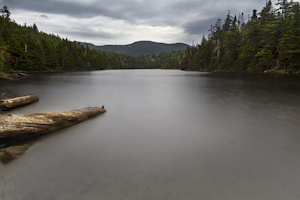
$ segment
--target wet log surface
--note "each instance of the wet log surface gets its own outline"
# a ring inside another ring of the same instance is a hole
[[[29,145],[25,144],[14,146],[5,147],[8,146],[3,142],[6,140],[16,140],[19,144],[21,140],[38,136],[78,123],[90,118],[106,112],[105,108],[92,107],[88,107],[82,109],[70,111],[56,112],[40,113],[36,113],[24,115],[4,115],[0,116],[0,142],[3,143],[2,150],[0,147],[0,161],[5,162],[11,160],[25,152],[29,147]]]
[[[40,113],[36,113],[24,115],[4,115],[0,116],[0,139],[7,138],[23,139],[32,137],[40,135],[59,129],[75,124],[100,114],[106,112],[105,109],[100,108],[96,107],[89,107],[81,109],[70,111],[56,112]]]
[[[0,110],[8,110],[17,107],[25,105],[30,104],[39,100],[39,98],[37,96],[33,95],[29,95],[27,96],[19,97],[8,99],[1,99],[0,104]]]

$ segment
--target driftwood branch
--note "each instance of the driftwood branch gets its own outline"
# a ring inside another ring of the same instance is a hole
[[[29,95],[27,96],[19,97],[8,99],[1,99],[0,102],[0,110],[6,110],[21,106],[33,103],[34,102],[39,100],[39,98],[37,96],[33,95]]]

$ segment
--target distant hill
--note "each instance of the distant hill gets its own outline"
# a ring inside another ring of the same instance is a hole
[[[140,42],[135,42],[131,44],[125,45],[110,45],[96,46],[90,43],[85,43],[81,42],[81,44],[85,46],[88,45],[90,49],[94,49],[102,51],[111,52],[133,56],[137,56],[153,54],[158,54],[164,52],[169,52],[173,50],[175,51],[180,50],[184,50],[186,49],[188,45],[183,43],[167,44],[163,43],[159,43],[148,41],[138,41]]]

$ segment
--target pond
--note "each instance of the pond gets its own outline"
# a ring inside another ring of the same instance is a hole
[[[166,200],[211,199],[221,199],[225,200],[240,199],[250,200],[257,199],[269,200],[280,199],[300,199],[300,76],[291,75],[191,72],[176,70],[109,70],[105,71],[50,73],[33,74],[19,81],[0,81],[0,93],[10,97],[34,94],[40,97],[39,102],[12,110],[9,114],[25,114],[37,112],[48,112],[78,109],[90,106],[105,106],[107,112],[88,121],[55,132],[39,138],[22,157],[6,164],[0,163],[0,199],[36,200],[45,199],[49,200],[60,199],[68,200],[97,199],[118,199],[138,200],[162,199]]]

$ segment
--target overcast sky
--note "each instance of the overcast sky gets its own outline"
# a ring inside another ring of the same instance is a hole
[[[265,4],[265,0],[253,0],[249,1],[241,0],[139,0],[0,0],[1,6],[7,5],[11,12],[11,19],[13,19],[19,24],[33,25],[35,23],[40,31],[60,36],[75,41],[89,42],[96,45],[115,44],[130,44],[134,42],[143,40],[167,43],[173,43],[182,42],[191,45],[193,40],[195,44],[201,42],[203,34],[207,35],[210,24],[214,24],[218,17],[224,20],[229,9],[232,15],[241,13],[245,13],[245,18],[248,19],[248,14],[251,14],[253,9],[260,11]]]

